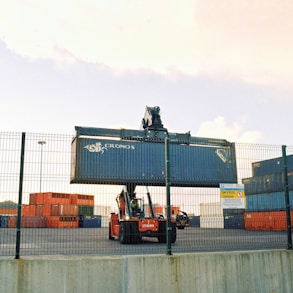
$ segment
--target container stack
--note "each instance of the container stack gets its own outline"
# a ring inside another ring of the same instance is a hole
[[[276,158],[252,163],[252,169],[253,177],[243,179],[242,182],[244,184],[246,197],[246,210],[244,214],[244,225],[246,230],[272,230],[277,231],[286,230],[286,211],[283,175],[283,157]],[[290,205],[290,210],[293,210],[293,155],[287,156],[288,182]]]
[[[224,223],[223,210],[220,205],[220,202],[215,202],[213,203],[201,203],[200,206],[200,228],[224,228]]]
[[[23,205],[22,214],[22,227],[27,228],[73,228],[84,227],[83,221],[84,217],[88,217],[93,218],[94,204],[94,196],[90,195],[47,192],[48,193],[31,193],[29,199],[29,205]]]
[[[15,218],[18,212],[17,205],[17,204],[11,201],[3,201],[5,202],[1,202],[0,211],[0,228],[8,228],[8,222],[10,222]],[[12,220],[10,220],[11,218]]]

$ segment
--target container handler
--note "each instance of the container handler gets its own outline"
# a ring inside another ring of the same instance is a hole
[[[111,240],[115,239],[119,240],[121,244],[136,244],[142,241],[142,237],[152,237],[157,238],[159,243],[166,243],[167,239],[167,232],[166,228],[167,220],[154,213],[151,197],[147,187],[147,195],[148,203],[144,204],[144,198],[137,198],[134,192],[129,192],[125,186],[121,193],[117,195],[116,200],[119,212],[117,213],[111,213],[109,221],[109,239]],[[176,223],[171,222],[171,243],[176,242]]]
[[[97,184],[126,185],[117,198],[119,213],[110,214],[109,239],[119,239],[122,244],[138,243],[144,236],[157,238],[159,242],[164,243],[167,239],[167,228],[172,242],[176,242],[176,218],[172,221],[154,213],[149,193],[147,189],[148,207],[141,200],[137,198],[134,191],[136,185],[145,186],[166,186],[165,169],[166,165],[165,154],[166,141],[170,143],[170,151],[174,156],[173,164],[170,164],[171,184],[175,187],[219,187],[219,183],[238,183],[237,174],[235,144],[221,139],[191,137],[190,132],[182,133],[169,133],[162,123],[160,115],[160,107],[146,107],[146,111],[139,130],[127,129],[116,129],[83,127],[75,126],[76,134],[71,145],[72,160],[70,183],[81,184]],[[139,209],[135,210],[133,199],[136,199]],[[122,168],[118,166],[133,166],[136,168]]]

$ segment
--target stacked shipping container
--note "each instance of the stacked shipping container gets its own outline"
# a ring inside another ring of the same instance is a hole
[[[29,222],[31,226],[34,226],[34,221],[38,221],[38,217],[45,217],[44,227],[51,228],[63,228],[67,227],[76,228],[78,227],[78,206],[71,203],[71,194],[63,193],[56,193],[48,192],[46,193],[34,193],[30,194],[29,204],[23,211],[23,219],[26,219],[27,217],[31,217]],[[25,210],[27,210],[27,214],[25,214]]]
[[[200,204],[200,227],[203,228],[224,228],[224,223],[223,210],[221,207],[219,202],[216,202],[212,203],[204,203]]]
[[[253,163],[252,164],[252,171],[253,177],[242,179],[245,188],[246,200],[246,211],[244,215],[244,223],[245,229],[252,230],[276,230],[274,231],[286,230],[286,221],[284,184],[283,175],[283,157],[276,158]],[[287,156],[288,180],[288,184],[290,204],[290,210],[293,210],[293,155]],[[291,220],[292,218],[292,211],[291,213]]]
[[[94,225],[87,219],[88,227],[100,227],[100,224],[95,219],[98,218],[93,216],[94,208],[94,196],[90,195],[47,192],[45,193],[31,193],[29,199],[29,204],[22,206],[22,228],[70,228],[87,227],[83,222],[84,217],[90,217],[94,219]],[[12,228],[16,227],[17,217],[16,215],[7,217],[7,224],[5,221],[5,227]]]

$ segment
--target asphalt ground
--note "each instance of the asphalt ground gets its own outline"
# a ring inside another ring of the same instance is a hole
[[[166,243],[158,243],[157,238],[143,238],[142,242],[138,244],[122,244],[117,240],[109,240],[108,233],[108,228],[65,228],[61,229],[49,228],[28,228],[20,230],[20,256],[40,255],[119,255],[160,254],[165,254],[170,252]],[[175,243],[171,245],[171,254],[182,253],[205,252],[232,251],[278,249],[287,249],[287,235],[286,231],[251,231],[239,229],[220,229],[188,227],[183,230],[177,230],[177,239]],[[12,228],[0,228],[0,256],[10,256],[14,257],[16,253],[16,229]]]

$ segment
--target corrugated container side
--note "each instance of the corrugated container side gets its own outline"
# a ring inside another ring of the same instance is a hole
[[[216,202],[212,203],[201,203],[200,206],[200,216],[223,216],[223,209],[221,207],[220,202]]]
[[[286,206],[285,205],[285,196],[284,192],[275,192],[271,193],[255,194],[247,195],[246,198],[246,212],[268,211],[272,211],[285,210]],[[289,191],[290,208],[292,211],[293,207],[293,191]]]
[[[78,217],[76,216],[49,216],[51,217],[46,217],[46,227],[49,228],[78,228]]]
[[[244,229],[244,218],[243,214],[236,214],[232,215],[225,215],[224,218],[224,228],[227,229]]]
[[[78,205],[78,215],[93,215],[94,213],[94,207],[92,206],[88,206]]]
[[[16,228],[17,224],[17,216],[8,216],[8,228]]]
[[[71,199],[70,194],[64,193],[46,193],[44,196],[44,204],[69,204],[71,203]]]
[[[71,202],[71,204],[82,205],[86,206],[86,205],[90,206],[94,206],[94,197],[93,195],[75,194],[70,194]]]
[[[0,228],[8,228],[8,217],[10,216],[2,216],[4,215],[0,216]]]
[[[3,215],[17,215],[18,213],[18,212],[17,208],[0,208],[0,214]]]
[[[70,204],[53,204],[55,205],[51,205],[51,215],[54,216],[77,216],[78,214],[78,205]]]
[[[45,228],[46,226],[46,219],[45,217],[37,216],[24,216],[26,217],[22,217],[22,227],[25,228]]]
[[[29,196],[29,203],[30,205],[43,204],[43,195],[39,193],[31,193]]]
[[[147,143],[136,141],[112,140],[96,138],[76,137],[72,145],[73,165],[71,169],[71,183],[76,183],[123,184],[126,182],[131,182],[142,185],[148,184],[165,185],[165,177],[162,171],[165,169],[164,148],[164,143],[152,142]],[[172,177],[172,185],[186,186],[217,187],[220,182],[233,183],[237,183],[237,175],[234,145],[222,147],[211,147],[174,144],[170,144],[170,153],[176,154],[173,158],[173,164],[170,165]],[[131,168],[117,168],[117,161],[119,166],[131,166]],[[141,160],[147,156],[148,160]],[[96,152],[90,151],[95,148]]]
[[[49,204],[45,204],[41,205],[36,205],[36,216],[51,216],[51,205]]]
[[[286,212],[284,211],[274,211],[270,212],[249,212],[244,214],[244,228],[247,230],[261,230],[268,231],[266,230],[281,231],[285,231],[287,226],[286,221]],[[291,216],[291,229],[293,229],[293,214],[292,210],[290,214]]]
[[[262,193],[267,193],[283,191],[284,190],[283,179],[283,174],[281,173],[275,173],[273,174],[269,174],[251,177],[242,179],[242,183],[244,184],[245,192],[246,195]],[[293,172],[288,174],[288,188],[289,190],[293,190]]]
[[[232,215],[243,214],[245,211],[245,209],[238,208],[240,209],[234,208],[225,208],[223,209],[223,213],[224,217],[226,215],[230,216],[228,215]]]
[[[101,228],[101,216],[99,215],[95,215],[91,216],[80,216],[79,219],[79,227],[82,228]]]
[[[29,205],[24,205],[23,203],[22,208],[22,216],[29,216]]]
[[[190,216],[189,227],[200,227],[200,216],[192,216],[191,218]]]
[[[222,216],[206,216],[202,217],[201,215],[200,220],[200,228],[219,228],[223,229],[224,227],[224,217]]]
[[[256,162],[252,163],[252,170],[253,176],[260,176],[268,174],[277,173],[281,173],[283,170],[283,159],[282,157],[278,157],[276,158],[270,159]],[[293,155],[289,155],[288,157],[287,155],[287,166],[288,172],[292,172],[293,170]]]
[[[34,193],[30,194],[30,199],[29,203],[32,204],[56,204],[70,204],[71,200],[70,198],[70,194],[62,193],[48,192],[44,192],[46,193]]]
[[[22,208],[22,216],[36,216],[36,205],[23,205]]]

